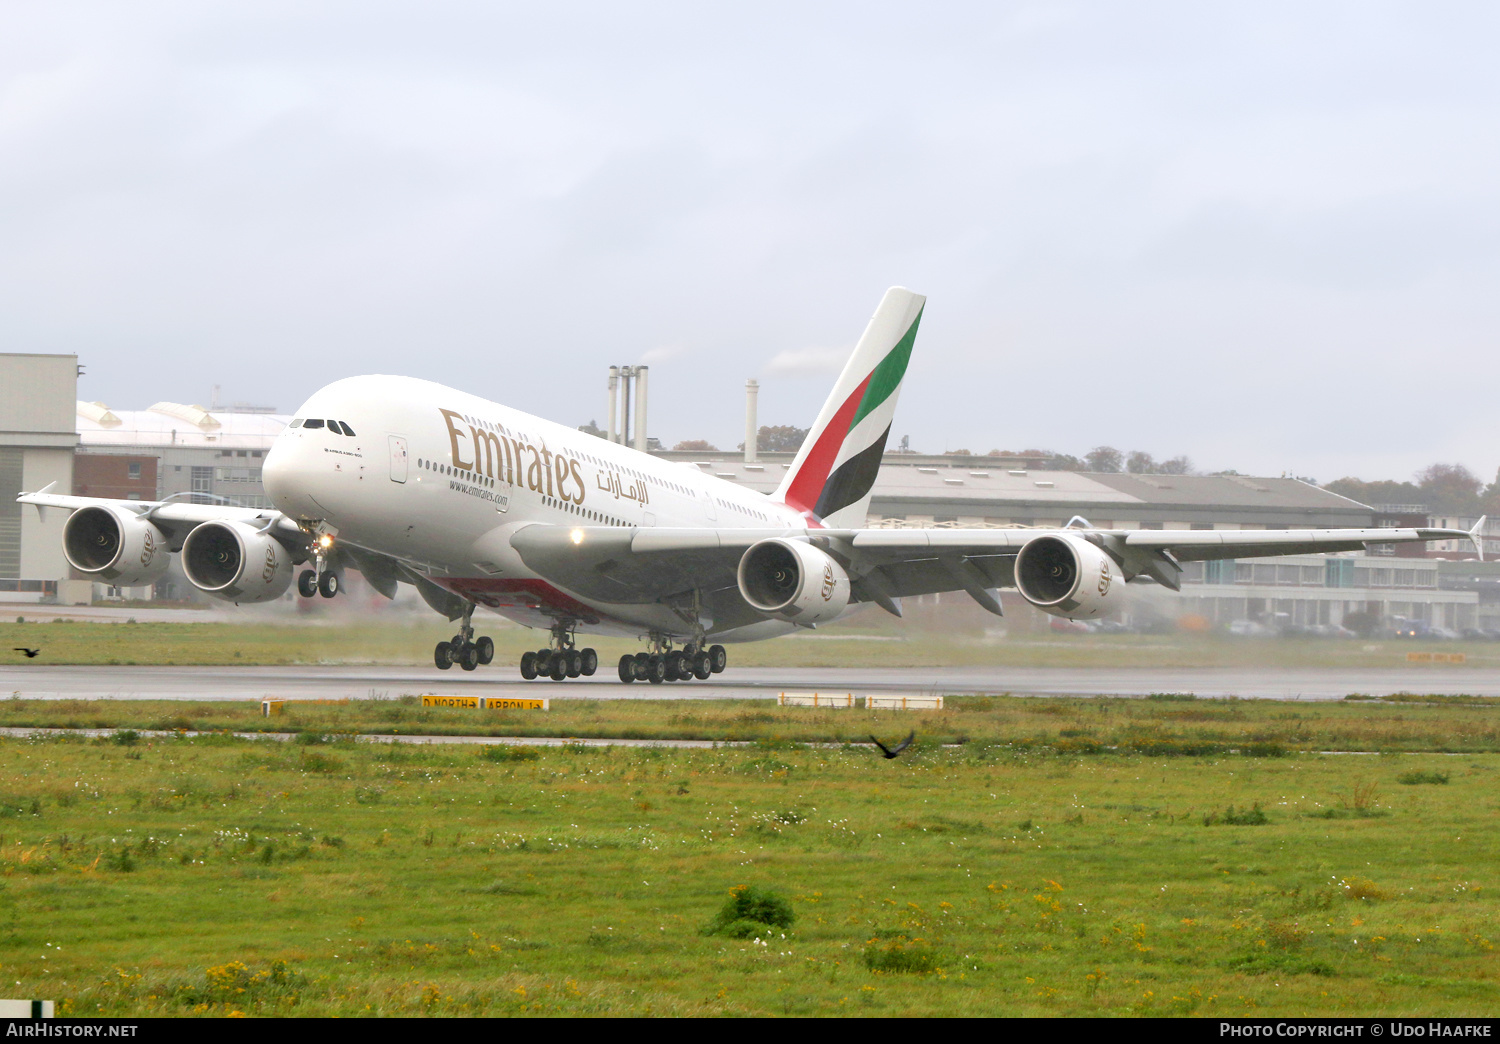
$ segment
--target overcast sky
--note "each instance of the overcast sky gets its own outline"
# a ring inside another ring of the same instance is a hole
[[[930,297],[893,433],[923,450],[1045,447],[1081,455],[1100,442],[1252,473],[1403,478],[1434,460],[1463,462],[1489,480],[1500,463],[1500,8],[1484,4],[650,4],[51,2],[0,1],[0,351],[76,352],[88,369],[79,396],[124,408],[221,396],[292,409],[321,384],[359,372],[403,373],[441,381],[568,424],[603,418],[608,364],[651,364],[651,435],[734,446],[742,438],[744,379],[761,379],[761,422],[808,424],[886,286],[904,284]]]

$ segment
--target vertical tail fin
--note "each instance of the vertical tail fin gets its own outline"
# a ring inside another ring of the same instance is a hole
[[[898,286],[887,291],[830,394],[775,496],[813,521],[835,528],[862,527],[883,453],[926,298]]]

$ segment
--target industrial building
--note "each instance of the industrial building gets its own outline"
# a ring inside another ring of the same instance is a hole
[[[67,585],[68,567],[61,550],[61,534],[65,518],[61,512],[38,513],[15,502],[20,492],[37,490],[52,484],[58,492],[70,491],[74,482],[73,461],[78,438],[73,420],[78,371],[76,355],[0,354],[0,602],[32,602],[74,598],[81,593]]]
[[[872,526],[906,527],[1062,526],[1076,514],[1099,528],[1142,529],[1262,529],[1370,527],[1373,523],[1374,509],[1295,479],[1228,476],[1099,474],[1031,469],[1005,458],[922,456],[887,452],[875,485],[868,519]],[[736,456],[673,452],[660,455],[763,493],[774,491],[791,462],[792,454],[764,454],[749,464]]]
[[[144,410],[114,410],[101,403],[77,402],[78,459],[75,465],[75,491],[76,495],[155,500],[171,497],[198,499],[256,508],[272,507],[261,483],[261,461],[290,417],[261,410],[248,411],[243,408],[211,409],[162,401]]]

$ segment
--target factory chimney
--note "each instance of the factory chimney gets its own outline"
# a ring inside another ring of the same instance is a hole
[[[746,383],[746,430],[744,446],[744,462],[749,464],[758,462],[758,434],[757,413],[758,381],[750,378]]]
[[[647,424],[647,389],[648,367],[641,365],[634,368],[636,383],[637,400],[634,433],[634,448],[643,453],[648,451]]]
[[[647,429],[647,388],[648,366],[610,366],[608,385],[609,395],[606,437],[610,441],[646,452],[648,448]],[[632,387],[636,398],[634,424],[632,424]]]
[[[619,366],[611,366],[609,370],[608,387],[608,400],[606,438],[610,442],[617,442],[617,422],[618,400]]]

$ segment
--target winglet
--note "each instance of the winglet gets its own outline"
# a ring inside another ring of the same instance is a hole
[[[41,489],[30,495],[45,495],[52,491],[57,484],[56,479]],[[47,517],[47,508],[41,504],[36,504],[39,520],[45,524]]]
[[[1477,523],[1469,532],[1469,539],[1474,543],[1479,561],[1484,562],[1484,552],[1483,531],[1488,521],[1487,516],[1481,516]]]

